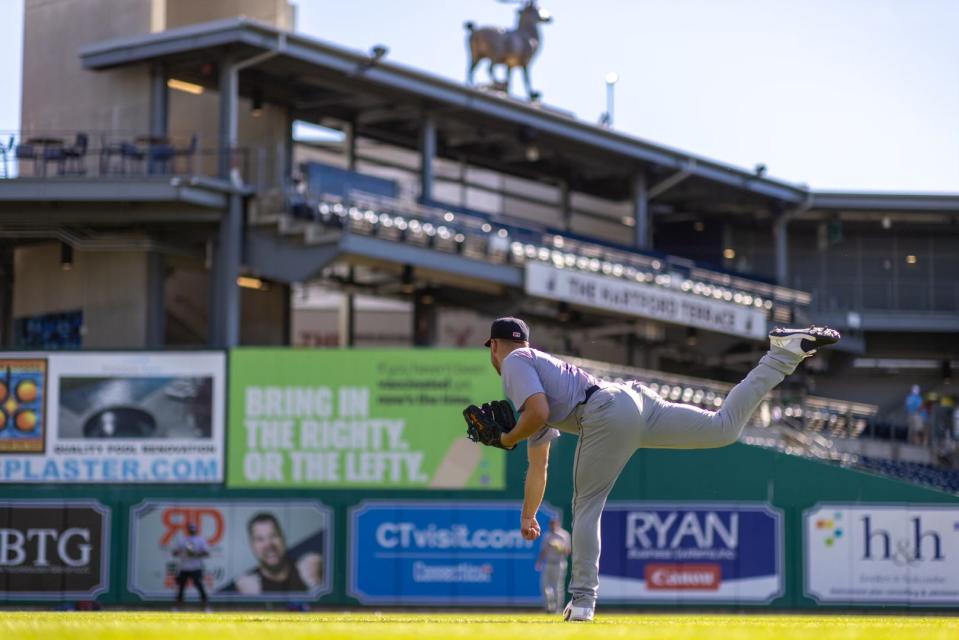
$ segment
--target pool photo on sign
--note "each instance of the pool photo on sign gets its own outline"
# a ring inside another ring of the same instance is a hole
[[[16,425],[0,429],[0,483],[37,482],[205,483],[218,482],[223,478],[225,354],[221,352],[160,352],[110,353],[89,351],[81,353],[40,352],[28,354],[0,353],[0,364],[20,360],[19,368],[8,364],[9,375],[0,367],[0,382],[10,379],[7,402],[0,402],[0,411],[13,412],[37,409],[34,450],[19,444],[24,435],[10,436]],[[36,388],[23,386],[18,377],[38,382]],[[42,363],[43,375],[36,373]]]
[[[61,377],[59,383],[60,399],[60,439],[131,438],[208,439],[212,437],[212,377],[172,377]]]
[[[0,454],[7,452],[36,453],[43,452],[45,439],[46,359],[0,359]]]

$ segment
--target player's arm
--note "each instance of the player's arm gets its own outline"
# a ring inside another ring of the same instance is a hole
[[[534,540],[539,537],[541,531],[536,516],[544,495],[547,479],[548,458],[550,446],[549,441],[528,447],[528,466],[525,483],[523,507],[521,517],[521,533],[526,540]]]
[[[549,416],[549,408],[545,393],[539,392],[528,397],[524,403],[518,420],[515,426],[510,432],[503,434],[500,441],[509,448],[531,436],[544,426]]]

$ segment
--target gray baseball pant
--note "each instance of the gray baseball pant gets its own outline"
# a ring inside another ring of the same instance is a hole
[[[790,352],[773,347],[744,379],[730,391],[720,409],[714,412],[687,405],[668,402],[646,387],[617,384],[607,386],[594,393],[586,404],[576,409],[580,437],[574,463],[573,527],[572,532],[572,571],[569,589],[574,606],[594,607],[597,595],[600,548],[600,519],[607,497],[622,469],[636,450],[642,448],[696,449],[723,447],[736,442],[744,427],[767,393],[795,370],[802,358]]]
[[[541,591],[543,595],[545,606],[548,611],[559,611],[564,604],[565,596],[565,584],[567,569],[567,561],[563,560],[559,562],[546,562],[542,565],[541,580]]]

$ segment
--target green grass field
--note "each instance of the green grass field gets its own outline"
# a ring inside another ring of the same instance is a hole
[[[959,639],[959,618],[942,617],[745,615],[644,615],[600,614],[594,623],[565,624],[559,616],[528,614],[371,613],[367,612],[298,614],[278,613],[238,613],[92,612],[88,613],[0,612],[0,639],[65,640],[97,638],[111,640],[227,640],[251,638],[277,640],[363,638],[417,640],[448,638],[561,640],[567,638],[630,638],[653,640],[747,639],[752,640],[905,640],[915,638],[923,640]]]

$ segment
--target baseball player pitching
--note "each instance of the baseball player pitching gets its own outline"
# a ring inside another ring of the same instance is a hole
[[[694,406],[669,402],[636,381],[622,384],[604,383],[581,369],[529,346],[529,329],[521,319],[509,317],[494,320],[488,342],[492,364],[501,377],[505,395],[520,412],[517,420],[506,401],[494,401],[479,407],[471,406],[464,411],[468,436],[475,441],[509,450],[528,439],[528,465],[520,530],[525,539],[536,540],[541,532],[535,517],[544,496],[550,444],[562,431],[579,435],[574,465],[572,568],[569,590],[571,598],[563,613],[567,621],[592,621],[597,596],[600,547],[600,517],[609,493],[625,464],[638,448],[700,449],[722,447],[736,442],[745,425],[765,395],[819,348],[838,342],[839,332],[822,326],[803,329],[774,329],[769,335],[771,347],[749,374],[729,392],[719,411],[706,411]]]

